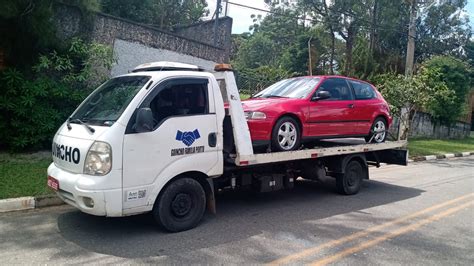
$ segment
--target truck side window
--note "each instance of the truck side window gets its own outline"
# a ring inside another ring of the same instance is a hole
[[[172,84],[165,87],[158,93],[150,103],[150,107],[152,111],[154,119],[154,124],[155,128],[165,120],[170,117],[196,115],[208,113],[208,105],[207,88],[206,84],[201,83],[195,84]]]

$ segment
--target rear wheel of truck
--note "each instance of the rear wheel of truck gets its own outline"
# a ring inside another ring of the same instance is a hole
[[[206,199],[205,192],[199,182],[193,179],[185,177],[178,179],[167,185],[155,203],[153,210],[153,215],[158,224],[167,231],[174,232],[184,231],[194,228],[199,223],[203,216],[205,209]]]
[[[336,178],[336,186],[338,193],[345,195],[352,195],[358,193],[360,189],[362,181],[362,177],[364,176],[364,169],[359,161],[353,160],[346,165],[345,169],[344,174],[339,174]]]

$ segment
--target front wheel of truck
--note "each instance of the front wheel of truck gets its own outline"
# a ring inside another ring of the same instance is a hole
[[[164,229],[171,232],[178,232],[188,230],[194,228],[199,223],[203,216],[205,210],[206,198],[204,190],[198,181],[185,177],[176,180],[166,186],[155,203],[153,210],[153,215],[158,224]]]

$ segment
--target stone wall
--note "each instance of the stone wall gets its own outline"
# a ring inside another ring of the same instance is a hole
[[[470,133],[471,125],[467,123],[458,121],[453,125],[449,127],[435,122],[432,118],[430,114],[422,112],[417,112],[415,116],[414,120],[409,132],[409,138],[412,137],[436,138],[438,139],[461,138],[468,137]],[[397,118],[394,119],[390,132],[393,136],[397,136],[398,126],[399,122]]]
[[[61,39],[66,40],[76,36],[81,36],[84,38],[114,47],[114,52],[130,52],[126,49],[116,50],[115,41],[123,41],[136,44],[143,48],[152,48],[158,51],[167,51],[175,53],[164,53],[172,56],[168,57],[161,56],[162,60],[166,60],[173,61],[173,55],[178,54],[215,63],[227,63],[230,59],[230,43],[232,22],[232,18],[223,18],[219,20],[218,40],[217,45],[213,45],[213,21],[205,22],[177,29],[176,32],[169,32],[153,27],[137,23],[105,14],[101,13],[92,14],[92,18],[85,20],[80,10],[76,7],[62,4],[55,4],[54,20],[57,26],[57,36]],[[130,65],[125,61],[121,59],[119,69],[131,69],[137,65]],[[150,56],[150,58],[141,58],[141,63],[150,62],[157,57]],[[122,54],[115,54],[116,59],[125,56]],[[188,61],[182,63],[192,63]]]

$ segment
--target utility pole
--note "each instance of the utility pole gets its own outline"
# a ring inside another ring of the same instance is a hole
[[[227,16],[228,12],[228,0],[225,0],[226,5],[225,3],[225,9],[224,16]]]
[[[308,61],[309,63],[308,68],[308,72],[311,77],[312,75],[312,61],[311,54],[312,56],[311,51],[311,41],[313,37],[311,36],[309,40],[308,41]]]
[[[417,4],[417,0],[410,0],[410,19],[409,21],[408,40],[406,56],[405,75],[410,78],[413,74],[414,62],[415,42],[416,28]]]
[[[221,10],[221,0],[217,0],[216,9],[214,15],[215,15],[214,32],[213,36],[214,38],[213,42],[216,47],[218,43],[217,42],[218,28],[218,24],[219,14]]]

